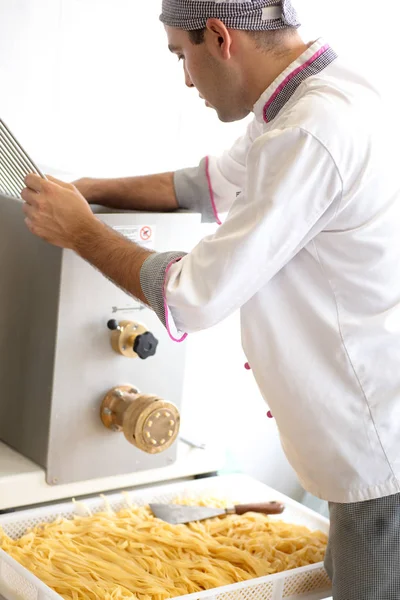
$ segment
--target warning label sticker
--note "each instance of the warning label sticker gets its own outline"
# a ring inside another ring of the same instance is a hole
[[[136,243],[148,249],[154,249],[155,239],[155,229],[156,229],[154,225],[141,225],[137,226],[127,227],[119,226],[115,226],[114,229],[119,233],[131,241]]]

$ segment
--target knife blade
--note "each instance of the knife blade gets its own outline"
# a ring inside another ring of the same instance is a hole
[[[198,506],[189,506],[174,504],[161,504],[153,503],[149,504],[150,509],[155,517],[171,524],[184,524],[197,521],[202,521],[211,518],[232,514],[242,515],[251,512],[255,512],[270,515],[282,514],[285,508],[283,504],[278,502],[269,502],[269,503],[238,505],[231,508],[218,508]]]

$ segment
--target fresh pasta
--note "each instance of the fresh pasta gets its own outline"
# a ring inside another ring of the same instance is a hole
[[[319,562],[323,559],[327,542],[327,536],[320,532],[311,532],[305,527],[274,520],[260,514],[250,513],[243,516],[232,515],[184,525],[171,525],[154,517],[149,508],[130,505],[115,513],[108,506],[106,511],[87,516],[76,516],[71,520],[61,519],[35,527],[18,540],[13,540],[0,530],[0,547],[64,598],[68,600],[163,600],[239,582]],[[222,506],[227,503],[202,499],[202,505]],[[197,500],[193,501],[183,500],[185,504],[200,504]]]

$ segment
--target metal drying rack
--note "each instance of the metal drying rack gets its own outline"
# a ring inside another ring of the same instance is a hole
[[[25,176],[31,173],[35,173],[44,178],[44,176],[2,120],[0,118],[0,192],[11,197],[20,198],[22,190],[26,187],[24,182]]]

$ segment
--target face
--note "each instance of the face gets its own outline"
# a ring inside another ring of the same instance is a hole
[[[166,27],[169,49],[182,61],[186,86],[197,89],[201,98],[205,100],[206,105],[215,109],[220,120],[224,122],[230,122],[242,119],[248,115],[250,111],[245,105],[244,91],[245,87],[241,76],[240,69],[232,57],[230,51],[231,37],[223,24],[216,20],[216,30],[208,25],[204,42],[200,44],[194,44],[190,39],[188,32],[174,28]]]

